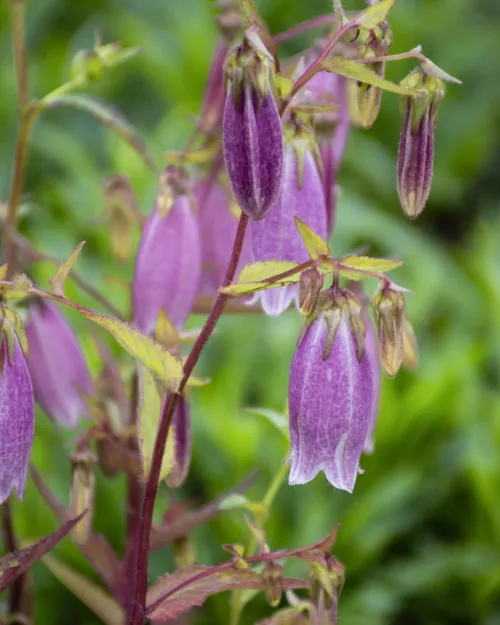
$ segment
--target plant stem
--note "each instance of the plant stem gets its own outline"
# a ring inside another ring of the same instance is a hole
[[[334,23],[337,19],[334,14],[325,14],[306,21],[288,30],[273,36],[273,41],[277,44],[281,43],[312,29],[320,26]]]
[[[170,395],[165,404],[158,427],[150,472],[146,486],[141,513],[141,521],[137,536],[137,564],[135,571],[133,602],[129,621],[129,625],[141,625],[144,619],[148,577],[148,562],[150,535],[155,499],[158,487],[158,481],[169,429],[173,414],[184,389],[206,343],[210,337],[224,309],[228,299],[227,295],[219,293],[212,310],[184,365],[184,373],[176,393]],[[248,217],[242,212],[236,234],[232,252],[223,285],[227,286],[233,280],[240,257],[248,221]]]
[[[4,245],[4,262],[8,264],[8,277],[12,276],[15,268],[15,246],[9,234],[9,230],[15,231],[17,220],[17,209],[20,199],[30,131],[33,116],[29,106],[29,94],[24,26],[24,14],[25,4],[24,0],[12,0],[12,31],[15,63],[18,88],[19,128],[14,157],[14,167],[8,203],[3,245]]]
[[[12,520],[12,515],[10,503],[7,499],[1,506],[2,526],[2,530],[4,546],[6,553],[15,553],[19,548],[18,542],[15,536]],[[24,580],[24,573],[14,581],[10,587],[9,592],[9,613],[12,614],[18,612],[21,606]]]

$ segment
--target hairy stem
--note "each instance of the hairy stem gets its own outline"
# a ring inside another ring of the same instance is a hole
[[[219,293],[212,310],[184,365],[184,373],[177,392],[168,397],[163,410],[157,432],[150,473],[147,481],[141,513],[141,520],[137,538],[137,565],[135,569],[134,591],[133,602],[129,621],[129,625],[141,625],[144,619],[148,577],[148,560],[150,536],[155,499],[158,487],[158,481],[169,429],[173,414],[184,389],[206,343],[210,337],[224,309],[228,299],[227,295]],[[223,286],[228,286],[234,277],[240,257],[249,217],[242,213],[239,223],[232,251]]]
[[[14,167],[7,208],[6,225],[4,236],[4,262],[8,264],[8,278],[14,273],[15,254],[15,247],[8,230],[15,231],[17,220],[17,209],[21,195],[31,124],[33,117],[32,112],[29,107],[29,94],[24,26],[24,13],[25,5],[24,0],[12,0],[12,32],[14,53],[18,90],[19,128],[14,157]]]

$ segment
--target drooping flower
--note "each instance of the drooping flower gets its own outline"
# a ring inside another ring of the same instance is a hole
[[[176,328],[182,327],[191,310],[197,294],[200,273],[201,251],[198,223],[192,209],[186,190],[172,183],[171,177],[178,175],[173,171],[167,171],[164,175],[167,179],[161,193],[168,195],[168,201],[160,195],[145,225],[137,254],[132,289],[133,314],[136,325],[145,333],[149,333],[155,329],[160,310],[164,309]]]
[[[33,385],[36,400],[47,415],[62,425],[72,428],[77,427],[80,417],[88,413],[81,391],[89,394],[93,389],[88,369],[83,354],[73,331],[55,304],[45,301],[38,301],[33,304],[25,328],[29,346],[27,363]]]
[[[321,293],[316,311],[308,322],[291,364],[289,387],[289,409],[292,447],[290,459],[292,464],[289,480],[290,484],[303,484],[313,479],[319,471],[324,471],[331,484],[340,489],[352,492],[359,469],[359,462],[365,443],[372,418],[376,379],[373,365],[364,348],[364,331],[360,304],[350,292],[337,289],[332,289]]]
[[[251,41],[247,36],[233,51],[228,57],[225,67],[227,90],[223,123],[223,151],[229,177],[234,195],[243,212],[254,220],[261,220],[267,215],[278,198],[281,186],[283,166],[283,134],[281,122],[273,92],[273,60],[256,35]]]
[[[208,179],[197,184],[196,197],[198,201],[198,220],[201,242],[201,274],[199,291],[200,295],[215,296],[224,279],[231,254],[238,223],[237,219],[231,210],[229,194],[223,186],[216,182],[211,183]],[[244,242],[236,274],[240,272],[244,265],[251,262],[251,248],[250,237],[246,236]]]
[[[435,127],[437,119],[438,106],[444,95],[444,85],[441,79],[426,74],[424,70],[418,69],[407,76],[400,84],[410,89],[421,89],[424,93],[420,96],[402,98],[403,124],[399,145],[397,168],[397,188],[403,210],[408,217],[414,219],[420,215],[424,208],[430,193],[433,172]]]
[[[327,238],[327,222],[323,186],[321,176],[321,163],[317,147],[311,134],[304,125],[291,121],[287,126],[287,137],[285,153],[283,185],[279,199],[269,215],[261,221],[251,223],[252,248],[255,261],[277,260],[303,262],[309,259],[309,255],[295,224],[294,217],[298,217],[303,221],[322,238]],[[293,285],[261,291],[256,296],[262,303],[264,311],[270,315],[278,315],[288,308],[292,302],[298,303],[299,290],[297,285]]]
[[[6,500],[12,490],[15,489],[19,498],[22,499],[24,494],[29,457],[34,435],[34,402],[32,385],[22,350],[16,338],[12,337],[13,343],[12,354],[9,354],[7,338],[2,339],[2,343],[0,349],[3,366],[0,377],[0,504]]]

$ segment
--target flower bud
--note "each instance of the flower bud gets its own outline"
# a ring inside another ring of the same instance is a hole
[[[313,267],[302,272],[300,276],[299,291],[299,311],[303,316],[307,317],[315,310],[318,297],[324,283],[324,276],[314,267]]]
[[[277,260],[303,262],[309,260],[309,255],[302,239],[296,227],[294,217],[299,217],[322,238],[327,237],[327,226],[325,202],[321,174],[321,163],[317,147],[311,134],[304,125],[291,122],[286,125],[287,139],[285,153],[283,185],[280,197],[270,214],[260,222],[252,222],[251,228],[253,256],[256,261]],[[264,311],[269,315],[278,315],[288,308],[292,302],[298,303],[299,290],[297,285],[293,285],[261,291],[255,297],[261,300]]]
[[[265,563],[262,573],[262,576],[265,584],[267,600],[272,607],[278,606],[281,600],[283,589],[283,569],[281,565],[272,561],[269,561]]]
[[[27,363],[33,385],[36,400],[44,412],[58,423],[67,427],[73,428],[77,426],[80,417],[88,413],[81,391],[89,395],[92,391],[92,384],[84,356],[73,331],[56,305],[46,301],[37,301],[32,305],[25,329],[29,346],[29,352],[27,356]]]
[[[95,483],[95,465],[97,461],[90,449],[86,448],[75,452],[70,455],[70,459],[72,467],[71,502],[71,517],[74,518],[86,511],[86,513],[83,517],[73,528],[71,534],[76,543],[83,544],[87,541],[92,528],[92,524],[94,509]]]
[[[247,38],[229,55],[225,65],[227,89],[223,123],[223,151],[229,177],[234,195],[243,212],[254,220],[261,220],[267,215],[278,198],[281,186],[283,169],[283,134],[281,122],[273,92],[273,60],[261,42],[255,37],[252,42]]]
[[[372,304],[373,308],[380,349],[382,364],[386,372],[390,377],[394,377],[400,369],[403,360],[404,348],[404,331],[405,309],[405,300],[403,292],[396,290],[390,286],[381,285],[374,296]]]
[[[360,304],[352,294],[338,289],[332,289],[321,293],[313,318],[307,322],[291,365],[289,385],[289,407],[292,451],[290,457],[292,464],[289,480],[290,484],[301,484],[312,480],[321,469],[331,484],[338,488],[352,492],[359,469],[359,461],[366,439],[371,420],[376,381],[372,363],[364,349],[363,325],[360,312]]]
[[[34,402],[32,385],[22,350],[17,339],[13,337],[13,352],[10,356],[6,338],[3,338],[0,348],[0,490],[0,504],[4,502],[14,487],[20,500],[24,494],[29,457],[34,435]]]
[[[403,210],[407,216],[413,219],[419,216],[424,208],[430,193],[433,172],[434,150],[434,138],[438,106],[444,95],[444,85],[441,79],[426,74],[421,68],[409,74],[400,84],[410,89],[420,89],[425,92],[417,97],[402,97],[403,125],[400,137],[397,166],[397,182],[398,192]]]
[[[134,229],[141,221],[141,217],[134,191],[127,176],[117,174],[106,177],[103,182],[103,195],[104,215],[109,234],[111,249],[118,261],[125,262],[129,260],[132,252]]]
[[[216,296],[225,276],[234,243],[238,222],[231,210],[229,194],[224,187],[217,183],[206,180],[199,183],[196,188],[196,197],[199,207],[198,220],[201,242],[201,274],[199,291],[200,295]],[[237,270],[237,275],[244,265],[251,262],[251,246],[250,237],[246,236],[244,242]]]
[[[173,416],[169,437],[173,435],[174,441],[174,465],[172,469],[165,478],[167,485],[171,488],[177,488],[181,486],[185,480],[188,474],[191,458],[191,443],[190,414],[189,405],[185,396],[182,395]]]
[[[350,81],[349,90],[351,117],[353,122],[367,129],[372,127],[379,113],[383,91],[378,87],[361,82]],[[392,31],[387,22],[383,21],[373,29],[360,29],[355,43],[358,47],[359,57],[365,59],[386,56],[389,52],[393,40]],[[381,77],[385,77],[385,62],[375,62],[366,64],[367,68],[373,71]]]
[[[201,259],[201,250],[197,220],[193,213],[187,193],[177,186],[177,182],[170,179],[171,172],[167,171],[161,180],[166,186],[158,197],[157,202],[145,225],[137,254],[132,289],[134,321],[143,332],[150,333],[155,329],[159,312],[163,308],[176,328],[182,327],[192,308],[198,289]]]

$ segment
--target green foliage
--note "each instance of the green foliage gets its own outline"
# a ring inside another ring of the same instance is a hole
[[[395,163],[400,121],[398,97],[385,92],[379,117],[372,131],[353,131],[338,182],[341,188],[332,253],[337,258],[367,243],[370,255],[404,260],[397,279],[416,294],[408,300],[408,313],[420,344],[420,364],[416,371],[385,382],[374,455],[361,460],[365,474],[358,479],[353,496],[333,490],[322,476],[306,486],[281,488],[265,528],[271,549],[290,548],[319,539],[335,522],[341,522],[335,553],[346,565],[346,587],[339,604],[341,625],[460,624],[491,625],[500,621],[500,315],[500,234],[498,173],[500,146],[500,95],[498,41],[500,14],[497,0],[472,3],[468,0],[397,2],[389,17],[397,37],[392,52],[399,53],[421,44],[424,52],[464,82],[460,88],[451,85],[439,111],[433,188],[427,208],[417,222],[408,222],[399,209],[395,185]],[[156,165],[161,165],[163,151],[183,149],[193,126],[216,38],[211,2],[206,0],[46,1],[29,3],[27,13],[32,95],[42,96],[66,81],[75,52],[93,47],[95,29],[102,30],[104,41],[120,41],[124,48],[139,47],[142,54],[108,72],[90,88],[93,95],[119,108],[142,135]],[[282,413],[287,387],[288,368],[301,320],[295,312],[278,319],[250,316],[223,319],[201,360],[199,372],[213,381],[192,393],[193,470],[179,500],[211,500],[257,467],[260,473],[248,496],[258,502],[287,454],[287,442],[272,424],[247,413],[252,405]],[[133,263],[119,264],[113,256],[106,227],[93,221],[102,211],[101,182],[104,174],[127,173],[145,213],[151,207],[156,178],[131,147],[77,110],[46,111],[35,126],[24,194],[36,204],[23,229],[40,250],[64,259],[81,240],[88,241],[79,265],[83,276],[124,311],[129,303],[121,283],[131,279]],[[67,451],[75,433],[58,430],[39,412],[32,460],[60,500],[69,502],[70,472]],[[16,89],[10,54],[8,11],[0,14],[0,41],[3,62],[0,67],[0,200],[6,199],[15,137]],[[96,623],[95,617],[42,565],[35,566],[36,624]],[[105,479],[97,475],[94,530],[107,536],[114,547],[123,551],[125,480]],[[222,562],[221,544],[250,540],[239,509],[224,512],[193,533],[199,563]],[[322,1],[261,0],[257,3],[273,34],[324,11],[332,4]],[[15,505],[15,526],[22,537],[33,538],[55,530],[56,522],[31,482],[23,503]],[[225,623],[228,595],[221,595],[194,612],[193,624]],[[75,546],[66,541],[55,551],[58,560],[94,579]],[[71,319],[94,369],[97,361],[87,324],[75,314]],[[261,597],[246,606],[240,623],[248,625],[271,611]],[[169,552],[161,549],[152,560],[150,580],[174,569]],[[46,289],[54,266],[36,265],[29,276]],[[386,78],[397,83],[414,64],[388,64]],[[68,281],[65,295],[90,308],[96,304]],[[292,54],[313,42],[306,34],[282,47]],[[166,509],[166,493],[160,492],[159,507]],[[361,3],[344,2],[346,10],[360,8]]]

